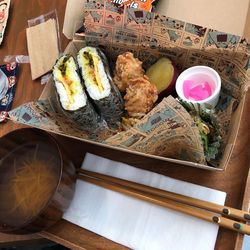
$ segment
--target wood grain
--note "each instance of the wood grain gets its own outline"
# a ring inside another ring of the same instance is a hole
[[[28,26],[28,20],[49,12],[56,9],[58,15],[59,27],[62,31],[65,10],[66,0],[16,0],[11,2],[11,6],[9,19],[5,34],[5,37],[1,46],[0,47],[0,63],[3,64],[4,56],[9,55],[28,55],[27,43],[26,36],[26,29]],[[13,108],[18,106],[24,103],[32,101],[38,99],[44,86],[40,85],[40,78],[32,82],[31,75],[30,64],[20,64],[20,70],[18,80],[15,98],[14,99]],[[0,136],[1,136],[15,129],[19,128],[24,126],[17,125],[11,122],[6,123],[8,124],[0,124]],[[68,43],[68,41],[65,36],[61,32],[61,39],[62,49],[64,49]]]
[[[27,1],[20,0],[16,0],[11,2],[10,14],[3,42],[0,47],[0,62],[2,65],[5,55],[28,55],[25,30],[28,27],[27,22],[28,20],[56,9],[58,13],[60,30],[62,29],[66,0],[25,0]],[[17,89],[13,105],[13,108],[30,101],[37,99],[40,95],[43,87],[40,83],[40,80],[32,81],[31,79],[30,64],[22,64],[20,67]],[[0,246],[8,246],[28,244],[32,244],[42,242],[47,242],[47,240],[43,240],[38,234],[27,235],[9,235],[0,233]],[[8,122],[0,125],[0,137],[11,131],[26,126],[19,125],[9,121]],[[62,48],[66,47],[68,41],[61,33],[61,38]]]
[[[58,139],[65,148],[78,167],[82,162],[85,152],[89,152],[133,165],[137,167],[159,173],[167,176],[227,192],[226,205],[240,209],[247,204],[247,209],[249,208],[250,194],[249,184],[246,186],[249,170],[249,153],[250,135],[249,131],[250,115],[250,97],[248,92],[242,120],[240,123],[240,129],[230,162],[226,171],[222,172],[212,172],[205,170],[171,164],[125,153],[103,148],[67,138],[57,136]],[[56,9],[58,13],[60,26],[60,31],[62,28],[66,0],[13,0],[12,4],[10,16],[3,43],[0,48],[0,63],[3,62],[4,55],[27,55],[27,47],[25,29],[27,26],[27,20]],[[68,222],[62,220],[47,231],[37,235],[21,237],[22,240],[41,236],[62,244],[72,249],[126,249],[126,248],[86,230],[78,227]],[[43,88],[40,84],[40,80],[32,81],[31,78],[30,65],[21,65],[21,67],[17,89],[14,104],[14,108],[21,104],[38,98]],[[242,239],[238,234],[226,229],[220,229],[216,244],[216,249],[223,250],[237,249],[241,245]],[[10,122],[4,124],[0,124],[0,136],[22,126]],[[0,241],[10,242],[20,240],[19,236],[12,236],[0,235]],[[64,48],[68,42],[66,38],[61,33],[62,48]],[[243,196],[245,198],[243,204]]]
[[[227,192],[226,205],[240,209],[242,208],[242,204],[247,177],[249,169],[249,134],[247,133],[250,120],[249,114],[250,110],[250,97],[248,92],[246,104],[244,108],[244,114],[240,126],[240,130],[237,138],[237,142],[234,149],[233,154],[228,167],[226,171],[222,172],[214,172],[182,166],[178,166],[173,164],[168,163],[151,159],[146,159],[143,157],[121,152],[115,152],[112,150],[108,149],[63,137],[56,137],[61,143],[61,145],[67,145],[67,151],[76,164],[79,168],[86,151],[98,155],[114,160],[123,162],[137,167],[155,172],[177,179],[182,180],[212,188]],[[215,249],[225,250],[234,249],[238,234],[230,231],[230,230],[220,228]],[[51,235],[56,231],[57,236],[68,240],[67,243],[78,241],[78,237],[74,234],[68,235],[70,232],[67,226],[69,222],[61,221],[59,226],[58,224],[47,231],[49,234],[49,239],[54,239]],[[82,234],[82,238],[86,237],[91,241],[91,237]],[[84,247],[78,249],[89,249]]]

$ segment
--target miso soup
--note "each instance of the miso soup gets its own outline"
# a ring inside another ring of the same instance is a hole
[[[59,181],[60,175],[60,156],[57,150],[51,146],[41,142],[24,144],[8,154],[7,156],[0,160],[0,218],[1,222],[12,227],[18,227],[27,223],[33,218],[37,216],[46,205],[55,191]]]

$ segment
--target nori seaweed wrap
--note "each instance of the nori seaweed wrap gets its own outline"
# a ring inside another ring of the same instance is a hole
[[[77,61],[80,68],[85,87],[88,94],[97,108],[108,124],[110,128],[115,128],[119,127],[121,119],[123,115],[124,109],[124,102],[122,97],[119,91],[114,84],[110,75],[108,61],[105,55],[100,49],[91,47],[83,47],[79,52],[77,56]]]
[[[53,69],[53,76],[56,90],[59,102],[63,112],[65,116],[79,125],[85,130],[89,132],[95,132],[99,128],[105,124],[102,120],[100,116],[95,110],[92,105],[89,101],[83,87],[81,79],[78,72],[78,67],[73,57],[69,55],[62,55],[57,61]]]

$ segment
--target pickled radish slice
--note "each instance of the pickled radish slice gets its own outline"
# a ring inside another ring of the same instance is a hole
[[[209,83],[207,82],[199,83],[197,84],[190,80],[186,80],[183,84],[183,91],[184,95],[187,99],[195,101],[199,101],[204,100],[208,98],[212,95],[212,89]]]

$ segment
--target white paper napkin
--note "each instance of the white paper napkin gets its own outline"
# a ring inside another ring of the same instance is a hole
[[[218,231],[218,226],[214,224],[171,210],[164,208],[112,191],[78,180],[76,186],[76,192],[73,200],[69,208],[64,215],[64,219],[116,242],[131,248],[140,250],[189,250],[213,250],[215,244]],[[87,153],[81,168],[106,174],[174,192],[205,200],[221,204],[225,202],[226,193],[185,182],[133,167],[122,163],[116,162],[97,156]]]

